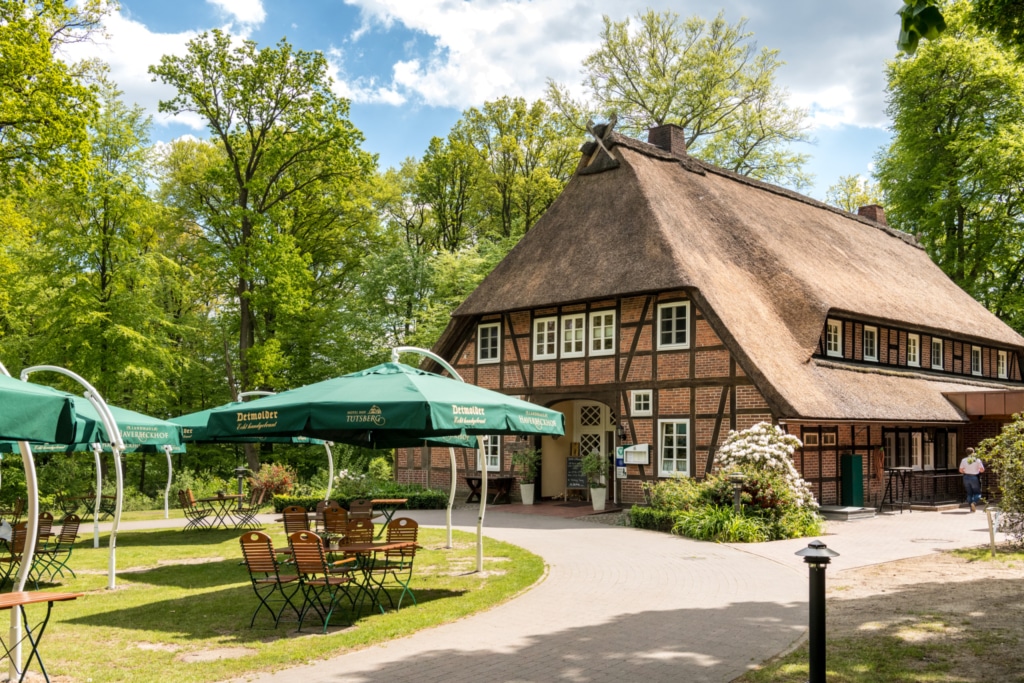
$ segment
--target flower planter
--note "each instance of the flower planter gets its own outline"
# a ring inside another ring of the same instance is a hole
[[[607,487],[599,487],[597,488],[591,488],[590,491],[593,508],[596,511],[603,511],[605,508],[607,493]]]
[[[534,505],[535,483],[520,483],[522,502],[525,505]]]

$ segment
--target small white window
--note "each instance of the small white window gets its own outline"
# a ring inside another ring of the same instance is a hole
[[[500,453],[501,437],[493,435],[483,437],[484,446],[483,453],[486,464],[487,471],[500,471],[501,455]],[[480,463],[478,457],[477,470],[480,471]]]
[[[557,337],[558,319],[554,317],[542,318],[534,320],[534,343],[533,360],[540,360],[557,358],[557,347],[558,349]]]
[[[998,378],[1005,379],[1008,377],[1007,364],[1007,352],[1000,350],[997,355],[997,374]]]
[[[971,371],[972,375],[982,375],[982,357],[981,348],[977,346],[972,346],[971,351]]]
[[[923,470],[934,470],[934,455],[935,445],[934,440],[930,441],[926,440],[923,445]]]
[[[819,445],[819,436],[817,432],[808,432],[803,435],[803,445],[806,446],[815,447]]]
[[[688,477],[689,447],[688,432],[689,420],[659,420],[660,443],[659,476],[665,477],[682,475]]]
[[[931,369],[943,370],[944,366],[943,340],[933,338],[931,344]]]
[[[863,330],[863,359],[869,361],[878,361],[878,335],[877,328],[872,326],[865,326]]]
[[[684,349],[689,348],[689,302],[681,302],[677,303],[663,304],[658,306],[658,349]]]
[[[837,434],[834,432],[823,432],[821,438],[822,446],[830,446],[834,447],[837,443]]]
[[[496,363],[500,361],[500,332],[501,322],[481,324],[478,328],[477,351],[477,363]]]
[[[906,358],[908,366],[916,367],[920,367],[920,339],[918,334],[908,334],[907,341]]]
[[[913,432],[911,435],[911,467],[915,470],[922,470],[922,432]]]
[[[581,357],[585,354],[585,316],[581,314],[562,316],[561,356],[564,358]]]
[[[610,311],[590,313],[590,355],[596,356],[615,354],[615,311]]]
[[[631,415],[635,417],[652,415],[652,390],[633,390],[631,393],[632,404],[631,402]]]
[[[839,321],[831,319],[827,321],[826,340],[826,355],[836,357],[842,357],[843,353],[842,348],[842,327]]]

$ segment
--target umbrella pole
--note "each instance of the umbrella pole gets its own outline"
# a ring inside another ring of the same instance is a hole
[[[488,479],[487,474],[486,453],[483,441],[484,436],[477,436],[477,440],[478,452],[481,464],[481,490],[477,529],[477,572],[483,572],[483,541],[482,530],[486,508]]]
[[[121,448],[119,443],[115,443],[112,449],[117,485],[114,518],[110,535],[109,548],[108,589],[114,590],[116,581],[116,538],[123,505],[123,475],[121,465]]]
[[[453,549],[452,526],[452,512],[456,491],[457,471],[455,454],[453,446],[449,448],[451,470],[450,483],[450,492],[446,514],[447,536],[447,542],[446,549]]]
[[[164,505],[165,519],[169,519],[169,493],[171,488],[173,475],[171,451],[172,451],[172,447],[164,444],[163,449],[166,455],[168,468],[168,475],[164,498]]]
[[[324,501],[329,501],[332,490],[334,475],[334,464],[333,455],[330,447],[332,442],[325,442],[324,444],[328,460],[328,464],[329,468],[328,473],[328,479],[327,488]]]
[[[37,540],[39,511],[38,488],[34,458],[28,442],[19,442],[24,467],[27,492],[27,501],[26,538],[20,565],[12,592],[23,592],[32,567]],[[16,643],[10,657],[10,680],[14,680],[15,676],[21,676],[21,636],[20,613],[19,609],[12,609],[10,616],[10,642]]]
[[[99,522],[101,501],[102,483],[102,467],[101,463],[102,445],[98,443],[93,443],[93,449],[95,462],[96,480],[94,491],[95,496],[94,503],[94,512],[93,516],[94,520],[94,548],[99,548]]]

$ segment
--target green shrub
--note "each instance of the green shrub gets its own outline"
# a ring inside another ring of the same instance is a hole
[[[447,506],[448,496],[447,492],[433,489],[425,489],[417,485],[402,485],[394,484],[363,495],[349,496],[332,493],[331,498],[347,509],[352,500],[364,498],[407,498],[406,509],[443,509]],[[288,505],[299,505],[309,510],[315,508],[317,503],[323,499],[323,494],[319,496],[306,496],[274,495],[273,502],[275,512],[280,512]]]
[[[210,470],[196,471],[184,468],[174,472],[174,479],[172,483],[172,489],[171,504],[179,508],[176,491],[191,489],[195,498],[206,498],[215,496],[219,490],[232,491],[237,491],[237,481],[219,477],[213,474]]]
[[[822,518],[815,511],[805,507],[785,509],[777,518],[772,520],[771,533],[771,540],[817,536],[825,532]]]
[[[383,456],[378,456],[371,460],[368,467],[368,476],[375,484],[378,483],[388,482],[392,480],[392,468],[389,459]]]
[[[278,463],[264,463],[256,474],[249,477],[249,485],[253,488],[261,489],[271,494],[287,494],[291,491],[296,480],[296,474],[286,466]]]
[[[1000,528],[1009,536],[1011,542],[1019,546],[1024,545],[1024,412],[1013,415],[1013,421],[1005,425],[1000,433],[996,436],[982,441],[977,448],[977,455],[983,462],[985,466],[996,474],[1000,493],[1000,507],[1003,512]]]
[[[661,531],[671,531],[675,523],[676,512],[672,510],[661,509],[643,506],[632,506],[630,513],[630,525],[636,528],[640,528]]]
[[[702,497],[702,485],[697,481],[688,477],[672,477],[674,478],[653,482],[645,482],[643,486],[651,507],[660,510],[687,510],[699,503]]]
[[[759,542],[771,540],[771,531],[769,523],[761,517],[741,514],[736,516],[733,507],[702,506],[679,513],[672,531],[677,534],[700,540],[720,542]]]

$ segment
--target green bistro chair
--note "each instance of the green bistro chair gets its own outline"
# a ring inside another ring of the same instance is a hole
[[[301,589],[298,576],[293,574],[283,575],[279,572],[281,567],[277,560],[270,536],[260,531],[250,531],[242,535],[239,539],[244,560],[249,572],[253,589],[260,603],[254,612],[250,622],[250,629],[254,626],[255,620],[261,610],[266,609],[272,617],[276,629],[286,608],[291,608],[299,619],[302,613],[292,600]],[[271,603],[280,600],[280,607],[276,610]]]
[[[289,543],[303,594],[303,605],[299,619],[300,632],[305,618],[311,608],[323,621],[323,633],[327,632],[331,618],[343,599],[348,601],[354,614],[357,607],[351,590],[359,589],[352,572],[339,572],[337,567],[329,563],[325,555],[322,540],[318,535],[310,531],[297,531],[289,536]]]
[[[36,554],[37,560],[40,564],[39,575],[45,574],[50,582],[58,576],[63,578],[65,568],[73,578],[77,578],[74,572],[68,564],[72,554],[74,544],[77,538],[81,520],[76,514],[68,514],[61,523],[61,530],[54,541],[45,543],[37,548]]]

